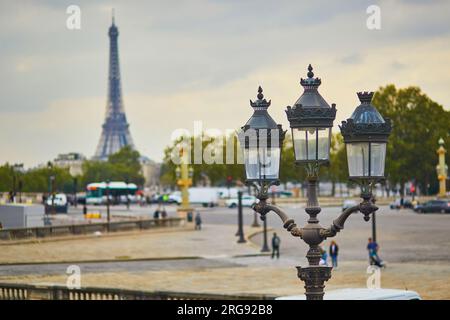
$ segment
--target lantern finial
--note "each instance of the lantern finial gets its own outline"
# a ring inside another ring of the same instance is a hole
[[[270,106],[271,102],[270,99],[268,102],[265,98],[264,100],[263,90],[261,86],[259,86],[258,89],[257,100],[254,101],[250,100],[250,105],[254,108],[261,109],[266,109]]]
[[[309,64],[308,67],[307,78],[305,79],[301,78],[300,80],[300,84],[306,89],[317,89],[321,84],[321,79],[319,78],[314,78],[313,68],[311,64]]]
[[[314,73],[312,72],[313,68],[311,64],[309,64],[308,69],[309,72],[307,74],[308,78],[310,78],[310,79],[314,77]]]
[[[257,99],[258,98],[260,100],[261,100],[265,97],[264,96],[262,92],[263,92],[263,90],[261,86],[259,86],[258,91]]]

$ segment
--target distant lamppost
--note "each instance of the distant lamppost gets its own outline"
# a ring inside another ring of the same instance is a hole
[[[78,200],[77,199],[78,181],[78,177],[82,175],[82,171],[81,167],[75,166],[70,166],[69,168],[69,172],[73,179],[73,184],[72,188],[73,196],[73,204],[76,209]]]
[[[261,252],[270,252],[270,249],[268,245],[267,225],[267,221],[266,217],[262,216],[261,215],[261,219],[263,222],[263,242],[261,250]]]
[[[78,179],[77,177],[73,177],[73,204],[76,209],[77,205],[77,195],[78,183]]]
[[[238,236],[239,237],[237,243],[245,243],[246,241],[244,236],[243,225],[243,214],[242,197],[243,193],[240,189],[237,193],[238,199],[238,230],[236,234],[236,236]]]
[[[181,207],[176,211],[180,214],[186,217],[186,219],[192,216],[192,211],[194,210],[190,207],[189,198],[189,188],[193,182],[193,176],[194,172],[192,167],[190,167],[188,163],[189,157],[188,152],[183,148],[180,152],[180,159],[181,161],[180,166],[176,167],[176,172],[177,184],[180,188],[182,197]]]
[[[446,197],[446,183],[448,172],[448,167],[445,162],[445,153],[447,152],[445,148],[444,147],[444,142],[443,138],[440,138],[438,142],[440,146],[437,151],[437,153],[439,157],[439,164],[436,166],[437,174],[439,182],[439,192],[438,197],[442,197],[442,198]]]
[[[107,215],[107,223],[108,225],[107,228],[109,232],[111,219],[110,212],[110,179],[106,180],[106,197]]]
[[[130,202],[129,185],[129,179],[127,176],[125,180],[126,186],[126,205],[128,211],[130,207]]]
[[[12,194],[13,202],[16,202],[16,198],[17,190],[18,188],[19,194],[19,203],[23,202],[22,201],[22,196],[21,196],[23,184],[21,177],[21,173],[23,173],[23,164],[15,164],[11,167],[12,171],[13,183]]]
[[[55,201],[55,177],[56,176],[52,175],[50,177],[51,198],[51,211],[54,216],[56,214]]]
[[[320,266],[321,252],[320,244],[326,239],[334,236],[344,227],[344,223],[351,214],[360,211],[367,222],[371,214],[378,209],[372,202],[372,186],[383,178],[386,141],[391,130],[390,121],[384,120],[370,103],[373,93],[358,93],[362,104],[356,108],[350,119],[342,123],[341,129],[347,149],[350,178],[361,185],[363,200],[360,204],[347,209],[327,229],[321,226],[317,217],[321,210],[317,197],[317,183],[320,165],[327,165],[329,161],[331,131],[337,110],[334,104],[330,107],[317,90],[321,83],[320,78],[315,78],[310,64],[308,70],[308,78],[300,81],[305,90],[293,107],[287,107],[286,113],[292,132],[295,156],[295,163],[306,167],[308,185],[307,189],[308,197],[305,210],[309,217],[306,225],[301,228],[278,207],[267,202],[269,186],[278,184],[278,177],[280,157],[280,150],[284,136],[281,126],[276,124],[266,111],[270,103],[263,99],[262,89],[259,89],[258,100],[250,103],[255,110],[253,115],[239,133],[240,140],[244,153],[247,182],[257,185],[259,203],[253,207],[263,217],[272,210],[281,218],[284,227],[295,237],[299,237],[310,246],[307,255],[309,266],[304,268],[297,266],[298,277],[305,282],[306,296],[308,300],[323,300],[325,281],[330,280],[332,267]],[[249,134],[250,129],[257,127],[256,142],[250,143],[255,134]],[[271,139],[270,146],[267,140]]]

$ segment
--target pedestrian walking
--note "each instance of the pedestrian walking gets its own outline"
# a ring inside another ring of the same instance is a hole
[[[337,268],[338,266],[338,254],[339,248],[336,242],[333,240],[330,245],[329,248],[329,252],[331,259],[333,268]]]
[[[368,243],[367,248],[369,256],[369,262],[371,265],[375,265],[379,267],[385,267],[385,266],[384,262],[380,259],[378,254],[379,250],[379,246],[376,241],[375,242],[372,238],[368,238]]]
[[[274,231],[272,239],[272,254],[271,258],[273,259],[275,256],[276,254],[277,259],[279,259],[280,253],[280,245],[281,241],[277,234]]]
[[[201,226],[202,222],[201,216],[199,212],[197,212],[195,218],[195,230],[201,230]]]

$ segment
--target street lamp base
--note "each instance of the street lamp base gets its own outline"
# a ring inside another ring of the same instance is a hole
[[[297,265],[298,275],[300,280],[304,281],[305,285],[305,293],[307,300],[323,300],[325,283],[327,281],[331,278],[331,273],[332,267],[322,266],[311,266],[303,268]]]

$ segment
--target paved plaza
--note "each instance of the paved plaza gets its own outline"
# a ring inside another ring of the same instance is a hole
[[[273,229],[281,236],[281,260],[272,260],[269,256],[260,254],[261,240],[261,228],[252,228],[253,214],[249,208],[244,209],[245,235],[251,239],[245,244],[236,244],[237,218],[236,209],[220,208],[206,209],[200,208],[204,223],[202,231],[194,231],[191,225],[175,229],[95,235],[54,239],[32,240],[0,243],[0,282],[51,283],[64,284],[67,278],[66,272],[68,265],[77,264],[82,270],[82,286],[116,287],[151,290],[164,290],[219,293],[260,293],[282,295],[298,294],[303,292],[302,283],[297,279],[295,265],[305,265],[306,247],[300,239],[292,237],[282,229],[281,223],[275,215],[269,215],[269,241]],[[392,210],[382,206],[377,214],[378,236],[381,257],[387,262],[388,267],[382,271],[381,287],[416,290],[423,298],[450,299],[450,215],[439,214],[421,215],[408,210]],[[367,253],[365,248],[367,239],[371,234],[371,223],[364,222],[360,213],[348,220],[344,230],[335,238],[340,246],[340,265],[327,285],[327,289],[347,287],[366,287]],[[283,208],[302,226],[306,219],[301,205],[287,204]],[[113,208],[114,213],[143,216],[151,215],[155,207],[146,208],[132,207],[129,212],[124,208]],[[337,207],[324,208],[319,217],[323,226],[328,226],[341,210]],[[80,213],[73,211],[65,219],[80,219]],[[168,207],[169,216],[176,216],[175,207]]]

